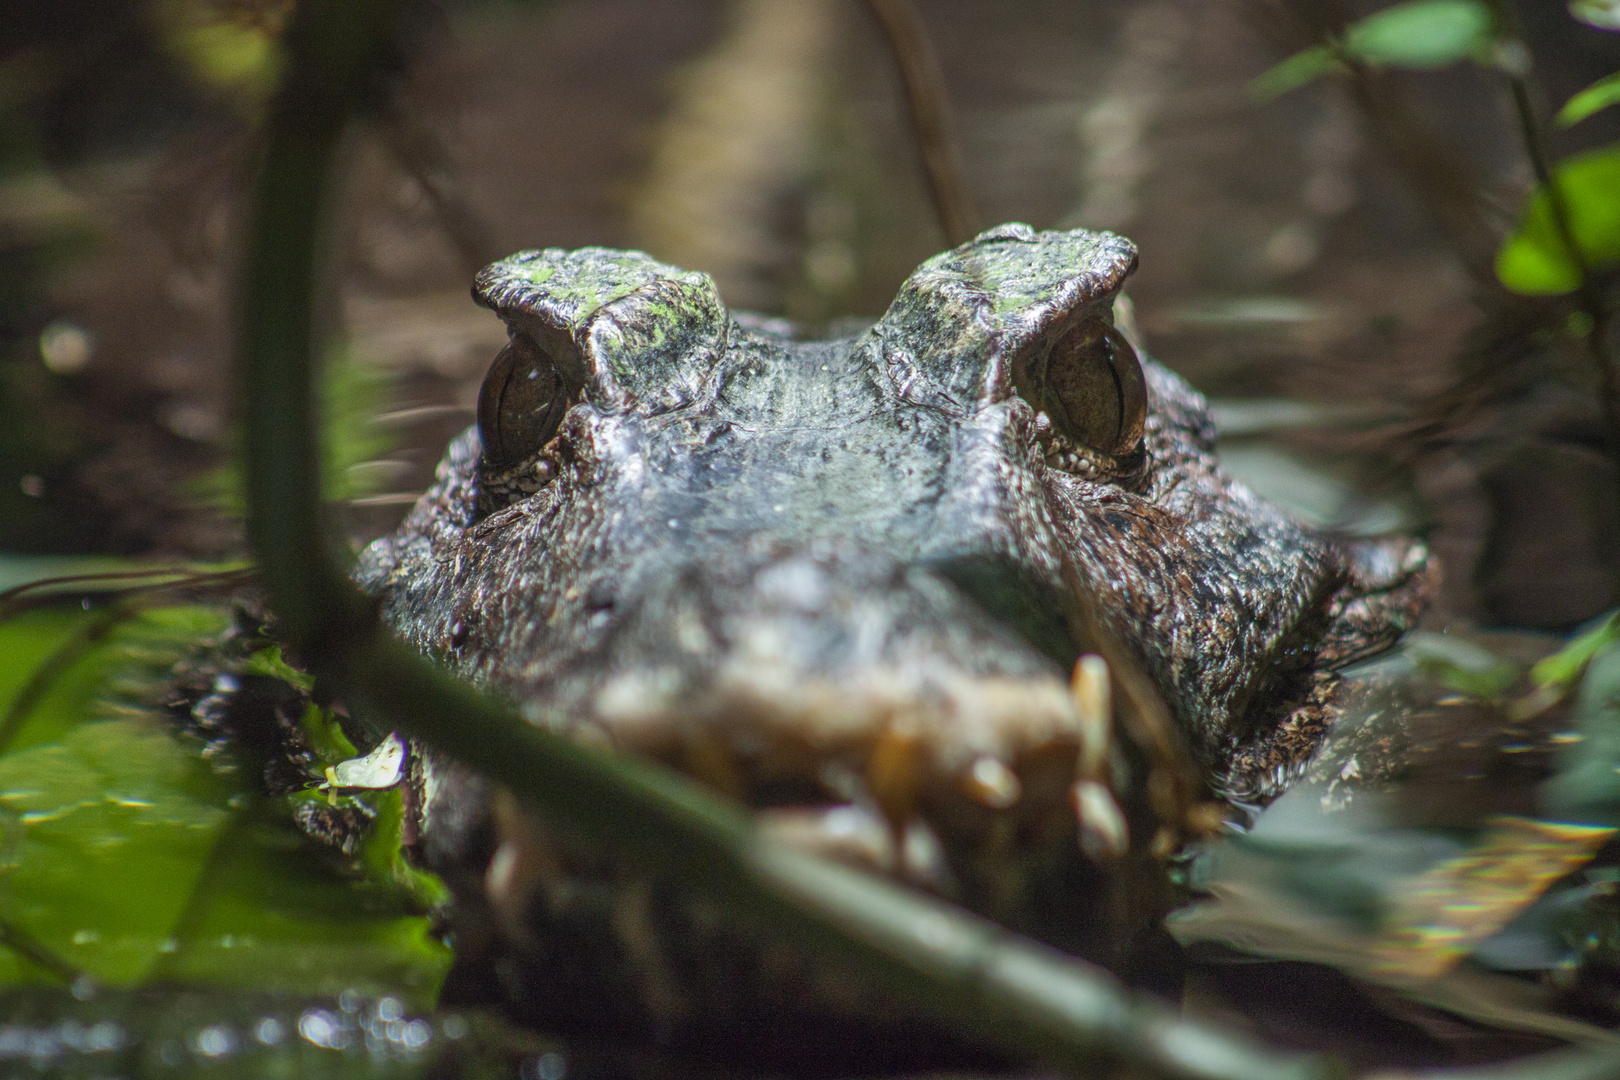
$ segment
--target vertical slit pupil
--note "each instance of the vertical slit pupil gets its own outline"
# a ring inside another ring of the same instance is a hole
[[[1064,334],[1054,346],[1048,358],[1045,375],[1045,410],[1064,434],[1080,444],[1115,455],[1131,452],[1141,439],[1146,410],[1146,389],[1139,362],[1133,350],[1118,331],[1101,320],[1087,320]]]
[[[497,466],[515,464],[537,453],[555,434],[564,410],[558,373],[550,355],[532,340],[520,335],[513,338],[493,362],[479,393],[478,424],[486,461]]]

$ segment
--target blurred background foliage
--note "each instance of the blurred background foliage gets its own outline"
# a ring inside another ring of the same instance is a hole
[[[1149,348],[1212,396],[1229,468],[1315,525],[1349,532],[1422,531],[1446,564],[1446,588],[1423,633],[1359,673],[1357,710],[1310,777],[1241,836],[1187,856],[1184,877],[1201,898],[1174,925],[1196,959],[1188,1005],[1290,1044],[1333,1047],[1353,1063],[1458,1061],[1567,1040],[1602,1042],[1620,1018],[1620,862],[1615,701],[1620,693],[1620,476],[1612,368],[1620,222],[1620,14],[1614,4],[1253,0],[919,0],[954,106],[968,182],[987,221],[1118,229],[1142,246],[1130,307]],[[450,953],[429,920],[443,888],[402,863],[398,792],[332,786],[331,771],[375,749],[282,661],[253,606],[204,568],[123,588],[115,578],[0,599],[0,1016],[0,1063],[41,1055],[65,1069],[211,1075],[426,1074],[636,1068],[432,1008]],[[629,245],[715,277],[730,305],[833,328],[880,313],[909,269],[942,246],[882,42],[863,7],[838,0],[422,0],[402,18],[392,77],[353,138],[332,225],[325,487],[354,546],[389,530],[426,482],[445,440],[463,426],[504,329],[465,297],[473,269],[525,246]],[[243,212],[293,0],[13,1],[0,34],[0,553],[0,585],[134,568],[114,556],[213,561],[241,555],[231,454],[230,301]]]

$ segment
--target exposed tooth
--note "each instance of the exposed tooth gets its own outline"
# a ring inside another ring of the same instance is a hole
[[[853,805],[841,805],[830,808],[778,807],[762,810],[757,818],[760,830],[770,840],[873,871],[889,872],[895,869],[895,852],[888,824],[869,808]]]
[[[996,758],[986,756],[976,760],[964,780],[964,789],[975,800],[992,809],[1000,810],[1009,808],[1017,802],[1021,794],[1021,784],[1016,774]]]
[[[1071,790],[1076,814],[1079,822],[1081,847],[1087,856],[1095,860],[1116,858],[1126,853],[1129,843],[1128,827],[1120,808],[1108,788],[1099,782],[1082,779],[1076,782]]]
[[[876,740],[867,764],[866,777],[868,789],[893,830],[897,848],[903,843],[907,825],[916,812],[922,771],[922,741],[920,733],[913,723],[897,722],[890,725]]]
[[[532,939],[527,917],[530,904],[543,883],[551,859],[531,820],[519,807],[510,794],[503,789],[497,792],[491,807],[498,844],[484,875],[485,893],[505,934],[511,941],[526,944]]]
[[[1105,777],[1112,732],[1112,713],[1108,665],[1102,657],[1088,653],[1079,658],[1072,673],[1071,689],[1079,722],[1080,754],[1078,772],[1082,779],[1101,782]]]

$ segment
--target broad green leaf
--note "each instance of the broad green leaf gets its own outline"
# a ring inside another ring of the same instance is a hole
[[[1555,122],[1562,127],[1571,126],[1603,109],[1620,102],[1620,71],[1601,79],[1571,97],[1556,115]]]
[[[1314,80],[1339,66],[1338,61],[1331,50],[1324,46],[1317,46],[1297,53],[1280,62],[1250,82],[1249,93],[1263,102],[1273,99]]]
[[[1261,100],[1271,100],[1342,66],[1341,56],[1373,64],[1422,69],[1442,67],[1472,57],[1481,57],[1490,50],[1495,24],[1487,5],[1477,0],[1411,0],[1376,13],[1349,26],[1342,42],[1312,47],[1290,56],[1250,82],[1250,94]]]
[[[274,992],[336,995],[348,988],[371,994],[395,992],[417,1007],[431,1007],[448,964],[448,950],[430,934],[427,919],[414,915],[409,896],[388,882],[349,878],[334,873],[324,853],[282,819],[264,814],[242,815],[197,890],[196,908],[177,930],[177,948],[161,969],[165,979]]]
[[[48,689],[45,701],[39,701],[23,715],[18,712],[24,705],[18,699],[29,687],[40,667],[76,638],[85,620],[81,612],[46,607],[0,623],[0,717],[7,717],[13,730],[0,744],[0,751],[40,739],[25,738],[24,731],[34,716],[49,712],[81,718],[102,683],[102,673],[71,670],[62,673]]]
[[[58,739],[69,730],[105,711],[100,703],[107,693],[117,691],[127,698],[139,698],[158,687],[174,664],[198,643],[224,631],[228,619],[222,609],[199,606],[173,606],[131,615],[127,620],[103,627],[104,637],[95,633],[100,616],[75,607],[43,607],[0,622],[0,736],[0,753]],[[57,668],[41,686],[32,687],[36,674],[48,663]],[[27,692],[33,699],[22,712],[18,698]]]
[[[1518,679],[1521,670],[1515,665],[1501,659],[1479,645],[1454,636],[1424,631],[1416,631],[1408,635],[1403,644],[1406,655],[1418,670],[1436,679],[1453,690],[1483,700],[1495,700]]]
[[[1554,179],[1567,207],[1572,231],[1587,268],[1598,271],[1620,265],[1620,153],[1620,143],[1564,159],[1554,171]],[[1505,287],[1525,295],[1562,295],[1579,288],[1583,274],[1570,255],[1555,224],[1546,190],[1538,186],[1531,194],[1518,225],[1498,252],[1495,271]]]
[[[159,959],[230,816],[230,791],[196,754],[183,747],[155,721],[129,720],[85,724],[57,742],[0,757],[0,814],[8,837],[6,861],[0,871],[0,916],[61,959],[106,984],[132,985],[141,981]],[[40,974],[10,951],[0,949],[0,983],[35,980]]]
[[[1346,32],[1344,50],[1351,56],[1371,63],[1423,69],[1440,67],[1483,54],[1491,42],[1494,24],[1489,8],[1477,0],[1412,0],[1380,11],[1351,25]]]
[[[107,985],[140,986],[154,981],[276,990],[296,994],[334,994],[346,989],[395,994],[419,1006],[431,1006],[451,957],[419,912],[445,898],[440,882],[406,865],[399,851],[404,807],[398,791],[367,792],[364,806],[352,797],[329,798],[375,823],[357,858],[346,861],[292,826],[289,800],[258,796],[227,759],[205,756],[201,743],[177,732],[164,716],[136,708],[179,658],[224,627],[224,609],[182,605],[143,612],[82,651],[48,681],[8,753],[0,754],[0,920],[33,946]],[[0,708],[36,679],[34,674],[99,615],[76,608],[43,608],[0,623]],[[324,766],[355,752],[328,711],[311,706],[303,725]],[[54,977],[13,951],[0,946],[0,987]],[[270,676],[297,675],[267,649],[249,665]],[[314,791],[296,798],[329,799]]]

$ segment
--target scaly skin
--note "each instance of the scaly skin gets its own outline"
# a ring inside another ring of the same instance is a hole
[[[1246,801],[1269,800],[1303,767],[1333,715],[1333,669],[1391,644],[1419,612],[1429,583],[1423,546],[1403,539],[1354,544],[1313,533],[1223,474],[1213,455],[1213,426],[1201,396],[1168,370],[1144,359],[1149,406],[1141,448],[1118,458],[1064,445],[1020,393],[1031,365],[1077,320],[1108,318],[1113,297],[1136,262],[1134,246],[1116,235],[1003,226],[922,265],[871,330],[840,342],[799,342],[728,315],[709,280],[637,254],[600,250],[527,252],[488,267],[477,279],[476,297],[553,354],[573,406],[541,452],[500,468],[482,461],[476,428],[453,443],[431,488],[398,531],[365,552],[357,575],[400,635],[475,682],[509,696],[532,721],[663,759],[755,807],[876,803],[888,817],[925,821],[943,850],[945,874],[964,901],[1018,926],[1040,926],[1045,888],[1078,859],[1069,793],[1079,735],[1066,675],[1080,651],[1069,580],[1087,583],[1102,617],[1157,683],[1215,792]],[[429,785],[424,821],[429,848],[452,861],[479,815],[467,808],[473,782]],[[989,796],[975,775],[1017,778]]]

